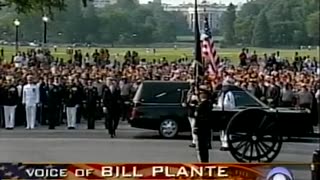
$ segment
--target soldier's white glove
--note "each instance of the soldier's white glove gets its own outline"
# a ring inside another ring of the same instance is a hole
[[[106,107],[103,107],[103,112],[105,113],[109,112],[108,111]]]

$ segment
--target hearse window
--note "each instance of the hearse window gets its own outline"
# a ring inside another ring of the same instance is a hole
[[[183,86],[175,84],[170,84],[172,83],[157,85],[159,84],[153,84],[149,83],[151,84],[144,84],[142,90],[143,91],[140,95],[140,99],[142,102],[149,103],[181,103],[182,91],[187,88],[184,88]]]
[[[241,91],[234,91],[232,92],[235,98],[235,102],[237,107],[261,107],[261,104],[259,103],[253,98],[245,92]]]
[[[154,98],[154,102],[157,103],[180,103],[181,101],[181,89],[175,89],[177,90],[166,91],[161,93],[155,94]]]

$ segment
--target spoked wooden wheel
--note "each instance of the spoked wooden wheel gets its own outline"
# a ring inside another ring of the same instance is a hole
[[[226,132],[229,148],[231,155],[239,162],[271,162],[277,157],[281,150],[282,144],[282,137],[279,132],[275,125],[276,121],[275,117],[262,110],[258,109],[247,109],[236,114],[230,121],[227,127]]]

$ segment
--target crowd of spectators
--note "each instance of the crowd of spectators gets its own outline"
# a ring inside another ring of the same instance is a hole
[[[81,50],[66,49],[71,58],[65,59],[59,59],[52,56],[50,51],[34,50],[27,52],[20,52],[12,58],[11,62],[3,62],[0,66],[0,85],[7,75],[13,76],[17,84],[23,84],[27,75],[32,75],[37,78],[37,81],[44,81],[57,76],[63,83],[71,77],[84,84],[86,79],[91,79],[99,88],[106,78],[111,77],[117,79],[121,87],[126,87],[122,93],[133,95],[135,90],[140,83],[144,80],[183,81],[187,81],[193,78],[194,64],[191,59],[185,58],[174,60],[168,60],[164,57],[161,59],[155,59],[150,61],[139,57],[138,53],[128,51],[122,58],[119,54],[111,58],[108,49],[94,50],[92,54],[82,54]],[[296,52],[292,58],[282,57],[280,51],[270,54],[264,54],[260,56],[254,51],[251,53],[249,49],[244,48],[239,55],[239,60],[231,60],[223,57],[218,63],[219,72],[214,75],[205,74],[206,83],[213,89],[223,81],[227,77],[231,78],[235,80],[235,84],[244,88],[251,92],[260,99],[273,106],[291,106],[311,104],[314,96],[319,100],[320,92],[319,70],[320,68],[318,61],[315,57],[306,56],[302,57]],[[123,86],[123,84],[128,84],[128,86]],[[240,62],[235,64],[231,62]]]

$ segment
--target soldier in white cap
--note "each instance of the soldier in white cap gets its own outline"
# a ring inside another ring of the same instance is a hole
[[[7,85],[5,89],[5,96],[3,97],[4,113],[5,123],[5,127],[7,130],[11,130],[14,128],[15,124],[15,113],[17,105],[19,101],[18,91],[14,83],[14,79],[12,76],[8,76],[6,77],[7,83]]]
[[[231,90],[230,91],[230,87],[234,85],[234,81],[233,78],[229,77],[228,77],[223,81],[222,88],[220,95],[218,99],[218,107],[222,107],[225,109],[234,109],[235,107],[235,99],[233,94]],[[225,151],[228,150],[227,136],[226,135],[224,130],[223,129],[220,133],[221,148],[220,149],[221,151]]]
[[[26,115],[27,125],[26,129],[33,129],[35,128],[36,112],[37,105],[39,102],[40,98],[40,94],[38,86],[34,83],[33,78],[30,74],[27,78],[27,83],[23,88],[23,93],[22,102],[25,106],[26,110]]]

